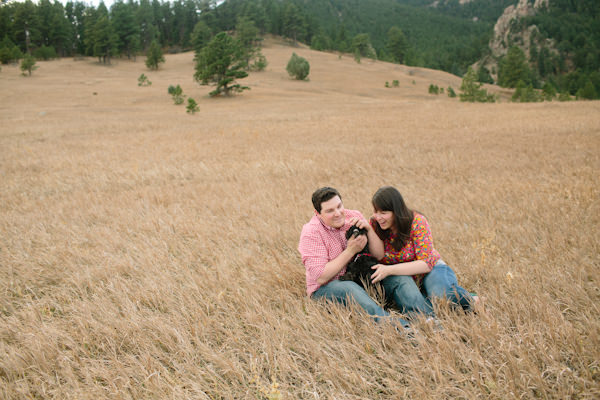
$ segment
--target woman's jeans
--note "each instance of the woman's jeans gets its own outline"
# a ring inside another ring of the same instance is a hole
[[[412,314],[422,314],[426,316],[434,316],[431,299],[435,297],[448,299],[456,306],[460,306],[464,310],[470,310],[474,301],[471,295],[463,288],[458,285],[457,279],[455,274],[450,267],[440,260],[424,278],[422,290],[419,289],[412,276],[396,275],[386,277],[382,282],[386,295],[389,300],[393,300],[403,313]]]
[[[366,292],[360,285],[352,281],[346,281],[334,280],[322,286],[313,293],[311,297],[314,299],[324,299],[346,305],[352,301],[356,303],[378,322],[390,319],[390,313],[381,308]],[[403,319],[398,317],[391,320],[400,324],[408,328],[409,322]]]

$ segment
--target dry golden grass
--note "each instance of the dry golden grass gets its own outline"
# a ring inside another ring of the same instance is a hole
[[[599,241],[600,102],[467,104],[426,93],[430,83],[458,88],[461,80],[444,73],[377,62],[355,63],[352,58],[294,48],[270,39],[263,51],[269,62],[268,70],[243,80],[253,89],[233,98],[209,99],[210,88],[194,84],[192,54],[170,55],[161,70],[148,73],[142,62],[117,61],[111,67],[69,59],[42,63],[30,78],[21,77],[16,66],[2,66],[0,83],[0,399],[54,398],[59,399],[371,399],[380,398],[591,399],[600,397]],[[370,196],[383,184],[397,185],[411,206],[427,214],[439,250],[465,287],[487,297],[485,313],[459,315],[441,303],[439,313],[445,329],[437,334],[422,326],[423,333],[410,343],[388,326],[377,326],[357,310],[325,306],[305,298],[304,269],[296,249],[301,227],[311,216],[310,194],[321,185],[333,185],[342,191],[346,206],[370,215]],[[310,61],[309,82],[290,81],[284,68],[293,50]],[[200,104],[200,112],[193,116],[171,102],[166,87],[177,83]],[[138,88],[137,77],[144,72],[154,84]],[[384,82],[399,79],[400,89],[385,89]]]

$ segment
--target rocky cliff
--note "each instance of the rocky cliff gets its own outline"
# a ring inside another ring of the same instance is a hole
[[[505,55],[511,46],[517,46],[521,48],[529,58],[530,54],[530,50],[532,42],[539,47],[547,47],[552,51],[554,48],[554,43],[550,40],[545,40],[535,33],[539,32],[535,25],[523,26],[518,23],[521,18],[534,15],[537,13],[540,8],[548,6],[549,0],[520,0],[517,5],[507,7],[502,15],[498,20],[494,27],[494,32],[489,44],[490,54],[475,64],[474,68],[478,68],[483,67],[487,68],[495,81],[497,80],[498,64],[499,60]]]

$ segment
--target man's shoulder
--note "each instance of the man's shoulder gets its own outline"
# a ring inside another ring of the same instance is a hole
[[[318,232],[321,226],[321,224],[317,216],[315,215],[305,224],[304,224],[301,232],[301,236],[304,236],[310,234],[314,232]]]

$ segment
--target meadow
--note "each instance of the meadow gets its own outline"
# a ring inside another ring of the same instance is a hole
[[[263,47],[269,66],[241,81],[252,89],[231,98],[208,98],[210,88],[193,82],[193,53],[168,55],[159,71],[147,71],[141,58],[102,66],[94,59],[42,61],[31,77],[22,77],[17,66],[2,66],[0,77],[0,387],[1,399],[596,399],[600,397],[600,187],[600,102],[552,102],[517,104],[506,101],[509,94],[489,85],[502,99],[496,104],[466,104],[445,95],[428,95],[429,84],[459,89],[461,79],[442,72],[366,60],[358,64],[349,56],[316,52],[271,39]],[[323,304],[306,298],[304,268],[296,248],[301,228],[313,214],[310,195],[325,184],[340,189],[346,207],[371,216],[371,196],[381,185],[396,185],[410,206],[423,212],[429,219],[437,248],[465,288],[486,298],[478,314],[460,314],[441,301],[436,307],[444,329],[438,332],[417,321],[420,333],[410,341],[388,325],[376,325],[357,309]],[[284,68],[293,51],[309,60],[309,81],[291,81]],[[178,84],[200,104],[194,116],[172,102],[166,88]],[[147,74],[152,86],[136,86],[140,73]],[[399,88],[384,87],[396,79]]]

